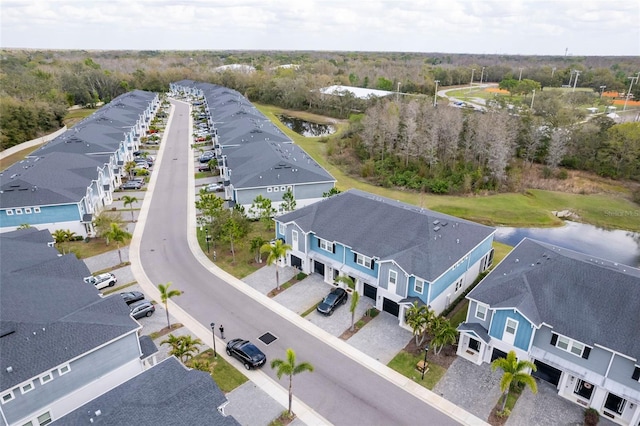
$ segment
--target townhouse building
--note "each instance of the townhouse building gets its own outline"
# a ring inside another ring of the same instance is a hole
[[[399,325],[406,327],[403,313],[411,304],[428,305],[437,313],[442,312],[484,271],[492,265],[494,228],[352,189],[289,213],[276,217],[276,236],[292,246],[285,264],[297,267],[306,273],[316,273],[322,275],[325,282],[333,284],[339,275],[350,276],[355,284],[355,290],[371,300],[375,307],[398,317]]]
[[[466,321],[459,326],[460,336],[458,355],[477,364],[488,363],[512,350],[516,352],[518,358],[532,361],[538,369],[532,375],[555,386],[560,396],[580,405],[597,409],[601,414],[622,425],[638,425],[640,421],[640,323],[640,270],[530,239],[525,239],[468,294],[469,306]]]

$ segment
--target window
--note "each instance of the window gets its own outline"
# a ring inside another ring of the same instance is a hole
[[[286,226],[282,223],[280,223],[278,224],[279,232],[281,235],[284,235],[286,231]]]
[[[612,393],[609,393],[605,402],[604,408],[610,411],[620,415],[623,413],[626,403],[625,399],[619,396]]]
[[[279,189],[283,192],[286,192],[287,188],[284,186],[283,186]]]
[[[551,344],[563,350],[585,359],[589,357],[591,348],[579,342],[573,340],[567,337],[563,336],[553,333],[552,335]]]
[[[32,209],[30,208],[25,208],[24,210],[25,214],[30,214],[32,213]]]
[[[640,381],[640,368],[639,366],[635,366],[634,371],[632,375],[632,379],[638,381]]]
[[[321,249],[332,253],[334,252],[334,244],[327,241],[319,238],[318,240],[318,244]]]
[[[504,330],[502,338],[503,341],[509,344],[514,344],[518,326],[518,321],[511,318],[507,318],[506,321]]]
[[[484,321],[485,319],[486,321],[487,307],[479,304],[478,304],[476,306],[476,310],[475,317]]]
[[[6,210],[6,214],[9,215],[13,215],[14,213],[15,212],[11,209],[7,209],[9,210]]]
[[[3,394],[1,398],[2,403],[4,404],[14,399],[14,395],[13,392],[10,391],[10,392]]]
[[[52,423],[52,421],[51,416],[49,412],[47,412],[37,417],[38,422],[40,426],[46,425]]]
[[[356,263],[367,268],[372,269],[372,259],[369,257],[359,254],[355,253],[355,259]]]
[[[417,293],[422,294],[424,290],[424,281],[416,278],[415,281],[414,287],[414,291]]]
[[[390,270],[389,273],[389,284],[395,286],[397,282],[397,272],[393,270]]]
[[[279,187],[274,187],[273,190],[275,192],[279,192]]]
[[[455,284],[455,291],[456,293],[462,288],[463,284],[463,278],[460,278]]]
[[[58,370],[59,375],[61,376],[69,372],[70,370],[70,365],[67,365],[60,367]]]
[[[34,389],[33,382],[30,382],[26,384],[22,386],[21,387],[21,393],[24,394]]]
[[[480,349],[481,345],[479,341],[475,339],[471,338],[470,337],[468,348],[476,352],[480,352]]]
[[[15,211],[16,215],[20,215],[24,213],[23,212],[21,208],[16,208]]]
[[[270,187],[268,187],[267,190],[268,193],[272,192],[272,188]]]
[[[46,375],[40,377],[40,380],[41,384],[44,384],[52,380],[53,378],[52,374],[51,373],[47,373]]]
[[[41,211],[40,207],[34,207],[33,211],[35,212],[33,213],[40,213]]]

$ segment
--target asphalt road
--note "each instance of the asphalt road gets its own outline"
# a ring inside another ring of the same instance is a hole
[[[155,187],[140,247],[140,257],[144,270],[154,284],[172,282],[172,288],[183,290],[184,294],[172,300],[199,322],[206,325],[213,321],[224,326],[227,339],[240,337],[252,340],[265,352],[269,360],[284,357],[287,348],[294,348],[299,361],[309,361],[315,368],[314,373],[304,373],[294,377],[294,395],[335,425],[407,425],[414,424],[450,425],[458,423],[444,414],[381,377],[322,341],[304,331],[211,273],[196,260],[189,249],[187,238],[188,224],[189,180],[189,163],[194,161],[190,151],[189,110],[186,104],[174,101],[175,109],[167,136]],[[265,331],[273,334],[279,338],[267,347],[257,340]],[[262,371],[277,380],[274,371],[266,365]],[[287,386],[285,379],[279,382]]]

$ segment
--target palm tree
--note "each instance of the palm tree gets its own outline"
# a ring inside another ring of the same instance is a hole
[[[305,371],[314,372],[314,366],[307,362],[303,362],[299,364],[296,364],[296,353],[289,347],[286,352],[286,360],[278,359],[271,360],[271,369],[277,369],[276,374],[279,380],[284,375],[289,376],[289,384],[288,413],[290,417],[292,414],[292,400],[293,396],[292,387],[292,382],[293,376]]]
[[[250,248],[251,252],[255,253],[254,258],[257,263],[262,263],[261,252],[261,248],[266,242],[266,240],[260,236],[256,236],[251,240],[251,244]]]
[[[32,228],[31,227],[31,225],[27,223],[24,223],[19,226],[18,226],[17,230],[26,229]]]
[[[279,290],[280,289],[279,280],[279,269],[278,261],[288,253],[292,248],[290,245],[286,244],[280,239],[276,239],[274,243],[267,243],[263,244],[260,250],[263,253],[269,254],[266,260],[268,266],[269,266],[275,263],[276,279],[276,289]]]
[[[171,346],[170,354],[178,357],[183,364],[190,359],[198,352],[199,347],[203,344],[201,340],[188,335],[180,336],[178,337],[172,334],[170,334],[167,339],[163,340],[160,345],[167,344]]]
[[[436,355],[440,353],[444,346],[448,344],[453,344],[456,342],[458,333],[456,328],[452,326],[449,320],[442,317],[437,317],[443,319],[438,321],[438,325],[432,327],[432,331],[433,337],[431,341],[432,346]]]
[[[139,200],[136,198],[138,197],[125,195],[122,198],[124,205],[125,209],[126,208],[128,204],[131,208],[133,203],[137,203]],[[134,214],[133,209],[132,207],[131,212],[132,222],[134,222]]]
[[[132,237],[130,233],[122,229],[119,224],[115,223],[111,223],[109,231],[104,235],[107,239],[107,246],[109,241],[116,241],[117,247],[120,263],[121,264],[123,263],[122,256],[120,248],[120,244],[124,243],[124,242]]]
[[[161,296],[161,300],[165,307],[166,315],[167,317],[168,329],[172,328],[171,327],[168,308],[168,300],[175,296],[178,296],[182,294],[182,292],[178,290],[168,290],[171,285],[171,281],[166,284],[159,284],[158,286]]]
[[[355,326],[355,313],[357,305],[359,301],[359,294],[356,290],[352,295],[350,307],[351,317],[351,326],[350,330],[354,332]]]
[[[500,388],[504,395],[502,407],[502,411],[504,411],[508,396],[512,388],[522,383],[530,387],[533,393],[537,393],[537,385],[534,378],[525,370],[530,369],[534,371],[538,370],[535,364],[527,360],[517,360],[515,351],[510,351],[505,358],[499,358],[494,360],[491,364],[493,372],[499,367],[504,372],[500,382]]]
[[[74,231],[59,229],[52,233],[55,243],[59,245],[62,250],[62,254],[65,254],[63,243],[68,242],[75,238],[76,235]]]
[[[418,306],[417,302],[415,302],[411,307],[407,309],[406,314],[405,321],[412,329],[415,340],[418,346],[422,344],[426,336],[426,332],[429,328],[434,316],[433,311],[430,310],[428,306],[424,305]]]

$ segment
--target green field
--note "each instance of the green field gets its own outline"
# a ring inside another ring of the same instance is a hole
[[[582,195],[540,190],[530,190],[523,193],[507,193],[483,196],[442,196],[389,188],[384,188],[367,183],[345,173],[339,168],[329,163],[326,158],[326,138],[308,138],[295,133],[279,121],[276,115],[284,112],[280,108],[257,104],[257,108],[271,120],[337,179],[337,187],[341,190],[355,188],[382,196],[493,226],[534,227],[549,227],[562,225],[562,220],[554,216],[552,211],[570,210],[576,214],[581,221],[606,228],[640,231],[640,221],[637,214],[625,214],[625,212],[639,212],[640,207],[620,195]],[[296,115],[300,118],[317,121],[312,114]],[[337,127],[344,129],[346,123]]]

